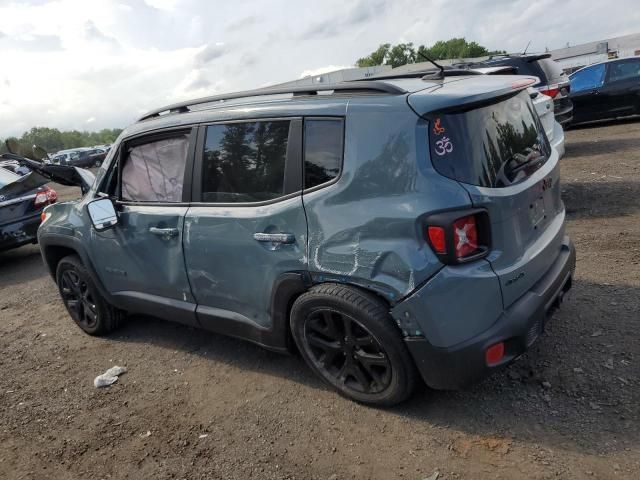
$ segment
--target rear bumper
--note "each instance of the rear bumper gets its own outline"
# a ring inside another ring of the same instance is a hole
[[[565,127],[572,121],[573,117],[573,104],[570,98],[568,96],[561,98],[556,98],[554,101],[554,113],[556,121]]]
[[[462,388],[484,377],[510,363],[521,355],[533,344],[543,331],[545,323],[562,301],[563,295],[571,288],[572,278],[575,268],[575,249],[569,238],[565,236],[560,253],[554,263],[544,276],[525,294],[505,311],[491,328],[476,336],[460,344],[445,348],[432,346],[424,337],[409,337],[404,340],[424,380],[432,389],[457,389]],[[488,366],[485,361],[485,352],[488,347],[502,341],[505,345],[505,353],[503,359],[496,365]]]
[[[35,215],[27,218],[23,218],[16,222],[5,224],[0,226],[0,251],[15,248],[27,244],[37,242],[37,231],[40,224],[40,212]]]

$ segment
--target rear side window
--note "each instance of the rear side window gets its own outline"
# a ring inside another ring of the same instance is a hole
[[[223,203],[268,201],[284,195],[284,180],[290,121],[286,120],[278,120],[211,125],[207,127],[203,161],[202,201]]]
[[[549,159],[551,148],[526,90],[502,102],[462,113],[444,115],[431,121],[430,136],[431,157],[434,167],[441,174],[464,183],[486,187],[500,188],[515,184],[524,180],[541,167]]]
[[[571,92],[576,93],[582,91],[601,87],[603,84],[605,72],[605,64],[600,64],[586,68],[572,75],[570,79],[571,85]]]
[[[565,75],[562,69],[559,64],[550,58],[545,58],[537,60],[538,65],[544,73],[549,83],[555,83],[562,80]],[[566,78],[563,80],[566,81]]]
[[[610,71],[609,78],[608,82],[613,82],[618,81],[627,80],[635,78],[640,80],[640,61],[630,60],[628,61],[622,61],[611,63],[609,67]]]
[[[342,163],[343,149],[343,119],[306,119],[304,126],[304,185],[306,189],[314,187],[331,181],[339,175]]]
[[[153,141],[128,148],[122,171],[122,199],[126,201],[165,202],[181,202],[189,140],[189,135],[185,134],[174,137]]]

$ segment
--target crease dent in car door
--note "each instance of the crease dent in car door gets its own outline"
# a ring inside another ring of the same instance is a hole
[[[194,172],[193,201],[185,219],[184,253],[189,279],[197,304],[197,316],[202,326],[211,330],[248,339],[269,346],[266,338],[273,327],[270,311],[273,288],[282,274],[307,270],[306,246],[307,228],[301,193],[301,119],[285,119],[211,125],[200,129]]]

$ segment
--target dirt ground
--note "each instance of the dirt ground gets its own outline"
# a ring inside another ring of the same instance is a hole
[[[573,291],[536,346],[516,364],[463,393],[422,390],[407,403],[389,410],[370,409],[342,398],[321,384],[298,358],[276,355],[248,343],[144,317],[132,317],[121,330],[106,338],[92,338],[82,333],[69,319],[35,245],[0,254],[0,478],[257,479],[428,479],[461,479],[640,478],[640,123],[636,120],[567,131],[567,155],[562,161],[563,193],[569,216],[568,229],[579,251]],[[112,365],[124,365],[129,369],[112,388],[94,389],[93,378]],[[64,197],[76,195],[72,189],[59,188]]]

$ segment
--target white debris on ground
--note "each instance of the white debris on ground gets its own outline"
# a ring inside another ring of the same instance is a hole
[[[111,385],[117,381],[119,376],[127,371],[126,367],[115,366],[110,368],[105,372],[94,379],[94,387],[99,388],[105,387]]]

